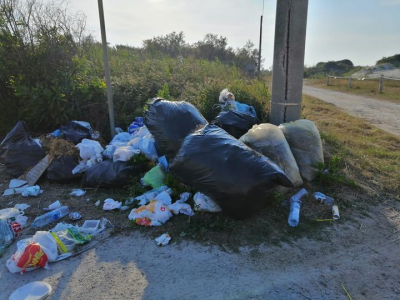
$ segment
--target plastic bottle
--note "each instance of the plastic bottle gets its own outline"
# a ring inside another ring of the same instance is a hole
[[[32,222],[31,227],[35,228],[39,228],[47,225],[52,222],[56,221],[69,214],[69,209],[67,206],[63,206],[59,208],[42,215],[38,217]]]
[[[0,219],[0,258],[8,246],[9,245],[11,244],[14,239],[14,233],[6,219]]]
[[[293,195],[290,199],[290,211],[288,219],[288,224],[292,227],[296,227],[299,223],[300,211],[300,207],[302,202],[299,200],[304,196],[308,194],[308,193],[305,189],[301,189],[297,194]]]

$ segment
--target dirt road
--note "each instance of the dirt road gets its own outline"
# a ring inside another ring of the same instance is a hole
[[[303,93],[310,96],[314,97],[333,104],[341,108],[350,115],[364,119],[379,128],[395,135],[400,136],[400,104],[359,96],[318,88],[305,85],[303,87]]]
[[[370,217],[351,221],[343,220],[325,229],[323,239],[314,240],[304,239],[276,245],[265,244],[255,248],[242,248],[239,253],[221,250],[214,247],[190,242],[178,244],[171,242],[168,246],[161,248],[149,237],[138,232],[111,237],[79,256],[51,264],[51,270],[39,269],[23,274],[10,274],[4,264],[16,248],[15,242],[0,260],[0,299],[7,299],[15,289],[31,281],[42,280],[49,283],[53,288],[53,293],[50,299],[177,299],[273,299],[348,299],[342,287],[342,283],[355,299],[400,299],[400,281],[398,274],[400,239],[400,225],[399,202],[388,205],[374,207]]]

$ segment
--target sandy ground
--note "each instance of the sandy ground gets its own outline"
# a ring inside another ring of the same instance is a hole
[[[354,95],[308,86],[304,84],[303,89],[303,93],[333,104],[344,110],[347,114],[364,119],[379,128],[395,135],[400,136],[400,104]]]
[[[42,280],[52,285],[54,291],[49,299],[348,299],[341,286],[342,283],[354,299],[400,299],[400,278],[398,274],[400,239],[400,204],[395,202],[374,207],[369,216],[352,221],[342,220],[330,228],[323,240],[300,239],[289,244],[273,245],[265,244],[255,248],[242,248],[238,254],[190,242],[177,244],[172,242],[165,247],[158,247],[153,240],[136,232],[126,235],[111,236],[94,247],[78,256],[52,264],[50,270],[40,269],[23,274],[10,274],[5,266],[5,262],[16,248],[15,242],[0,260],[0,299],[7,299],[15,289],[31,281]],[[97,241],[93,241],[87,245],[94,245]]]

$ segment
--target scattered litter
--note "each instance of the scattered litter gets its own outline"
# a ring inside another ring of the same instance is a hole
[[[97,202],[96,200],[95,206],[99,206],[101,202],[99,199]]]
[[[22,212],[15,208],[8,208],[0,210],[0,257],[4,253],[7,247],[18,237],[20,232],[25,226],[28,218],[22,215]]]
[[[334,220],[338,220],[340,218],[338,206],[337,205],[333,205],[335,206],[332,206],[332,212],[333,218]]]
[[[15,189],[16,188],[21,187],[27,184],[28,182],[24,180],[16,179],[12,179],[9,184],[9,188],[11,189]]]
[[[111,210],[118,209],[122,206],[122,202],[119,202],[114,200],[110,198],[109,198],[104,201],[103,210]]]
[[[69,214],[69,209],[67,206],[63,206],[59,208],[46,213],[42,215],[37,217],[31,224],[31,227],[35,228],[39,228],[47,225],[52,222],[56,221]]]
[[[61,207],[62,206],[59,200],[58,200],[54,202],[49,205],[48,207],[43,209],[45,211],[49,211],[57,209]]]
[[[73,189],[71,193],[69,194],[72,196],[82,196],[86,194],[86,191],[85,191],[81,189]]]
[[[37,196],[42,193],[43,193],[43,190],[40,189],[40,186],[36,185],[34,186],[29,187],[22,192],[22,196],[26,197],[33,196],[33,197]]]
[[[218,212],[222,211],[222,210],[218,204],[213,200],[209,197],[199,192],[195,194],[193,198],[194,202],[194,209],[195,211],[214,212]]]
[[[124,211],[129,209],[129,206],[121,206],[120,209],[122,211]]]
[[[7,189],[3,192],[3,196],[8,196],[18,194],[22,194],[28,187],[29,189],[29,185],[25,185],[25,186],[13,189]]]
[[[315,192],[313,195],[315,199],[316,200],[320,202],[322,204],[332,205],[334,203],[334,199],[320,192]]]
[[[82,218],[82,215],[78,212],[72,212],[74,213],[70,213],[69,216],[70,220],[74,221],[78,220]]]
[[[150,226],[158,226],[162,225],[172,217],[172,214],[167,206],[166,206],[161,202],[156,200],[152,200],[149,204],[132,210],[128,217],[131,220],[135,221],[137,225]]]
[[[166,234],[163,234],[159,237],[155,239],[156,242],[158,246],[166,246],[169,242],[171,239],[170,235],[168,233],[164,233]]]
[[[175,215],[180,213],[189,216],[193,216],[194,214],[190,205],[189,204],[178,202],[176,202],[168,206],[168,207]]]
[[[136,197],[135,199],[140,201],[139,204],[141,206],[148,204],[150,201],[151,200],[155,198],[156,196],[164,191],[167,191],[170,195],[172,192],[172,190],[168,188],[170,187],[164,185],[156,189],[154,189],[145,193],[142,195]],[[128,204],[132,204],[133,200],[132,198],[132,201],[128,202]]]
[[[304,188],[290,198],[290,211],[288,219],[288,223],[291,227],[295,227],[299,224],[300,212],[300,208],[302,203],[300,199],[304,196],[308,194],[308,193]]]
[[[21,287],[16,290],[10,295],[9,300],[19,300],[23,299],[36,300],[40,300],[45,299],[51,294],[52,290],[51,286],[47,283],[42,281],[33,281],[35,282],[28,283]]]
[[[22,211],[23,211],[30,207],[30,205],[28,204],[16,204],[14,207],[14,208],[19,210]]]
[[[93,234],[99,229],[100,221],[101,220],[86,220],[81,228],[81,231],[88,234]]]

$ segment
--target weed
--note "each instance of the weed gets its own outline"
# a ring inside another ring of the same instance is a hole
[[[357,186],[354,180],[349,179],[341,173],[342,169],[342,161],[340,157],[336,155],[330,157],[328,163],[328,167],[326,168],[324,163],[321,162],[314,165],[314,167],[318,170],[318,174],[316,180],[317,181],[323,184],[331,185],[334,184],[343,184],[351,187],[355,187]]]

